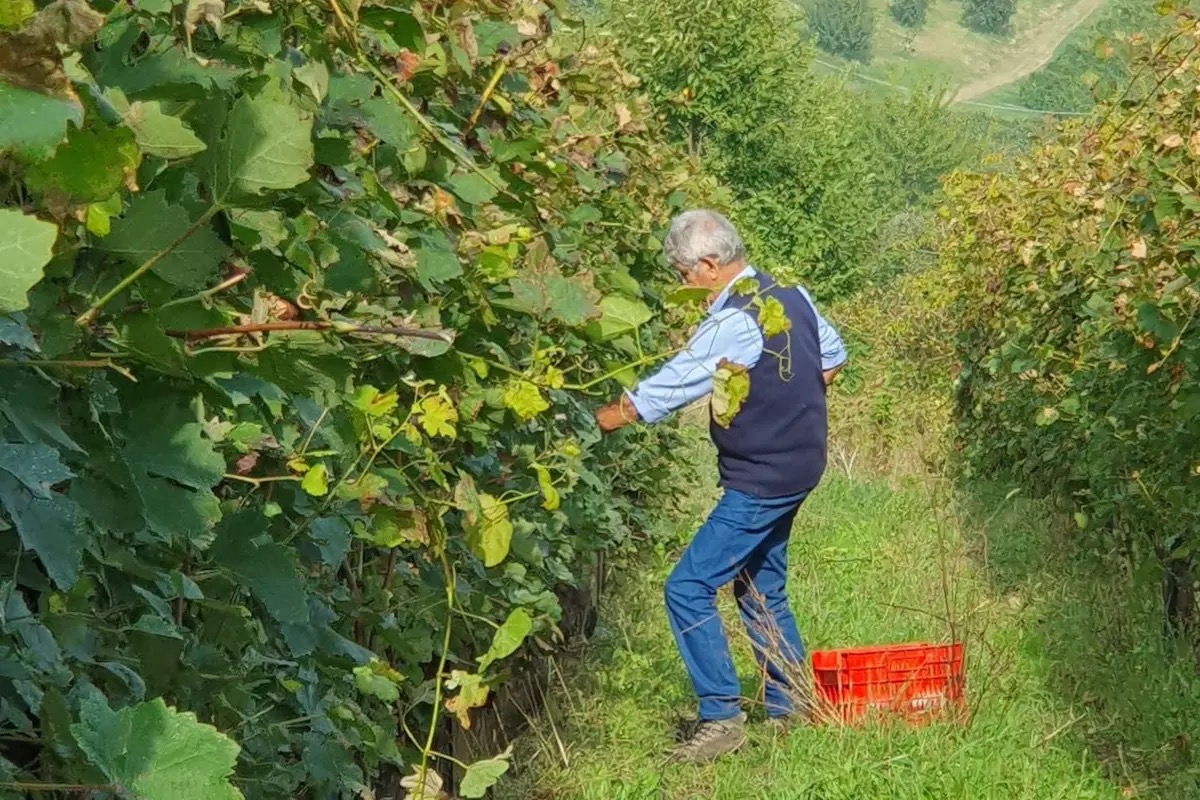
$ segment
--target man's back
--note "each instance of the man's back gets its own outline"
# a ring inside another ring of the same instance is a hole
[[[735,283],[725,307],[740,308],[756,321],[763,336],[762,354],[748,370],[749,392],[730,420],[714,417],[709,428],[719,454],[720,485],[759,497],[779,497],[812,490],[819,482],[825,468],[827,429],[826,398],[817,315],[806,297],[795,287],[781,287],[765,274],[760,273]]]

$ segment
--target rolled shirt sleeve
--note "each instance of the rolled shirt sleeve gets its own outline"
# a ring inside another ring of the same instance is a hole
[[[822,361],[822,370],[827,371],[844,365],[848,359],[848,355],[838,331],[821,315],[811,297],[805,289],[800,287],[801,292],[811,307],[816,317],[818,328]]]
[[[763,337],[754,319],[742,309],[723,309],[714,313],[702,322],[685,347],[655,373],[641,380],[633,391],[626,392],[642,421],[649,423],[658,422],[677,410],[709,394],[713,387],[713,377],[719,363],[724,359],[750,368],[756,364],[763,351]]]

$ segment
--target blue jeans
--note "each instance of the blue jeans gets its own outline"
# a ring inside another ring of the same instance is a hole
[[[707,722],[732,718],[740,712],[740,686],[715,603],[717,590],[732,580],[743,622],[752,640],[760,665],[768,672],[765,699],[769,716],[780,716],[792,712],[788,678],[781,663],[798,666],[804,662],[804,648],[786,595],[787,559],[786,550],[793,521],[808,492],[781,498],[762,499],[739,491],[727,490],[678,562],[665,584],[665,598],[669,622],[699,702],[699,717]]]

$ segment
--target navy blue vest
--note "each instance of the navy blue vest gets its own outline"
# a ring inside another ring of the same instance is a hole
[[[826,465],[827,423],[826,398],[817,317],[808,301],[797,288],[777,286],[770,277],[760,273],[750,279],[757,283],[757,294],[744,295],[730,289],[726,307],[741,308],[758,322],[759,309],[754,300],[772,298],[780,302],[790,323],[790,330],[765,338],[763,352],[756,365],[749,370],[749,394],[727,429],[712,419],[709,431],[718,451],[720,486],[764,498],[775,498],[810,491],[818,485]]]

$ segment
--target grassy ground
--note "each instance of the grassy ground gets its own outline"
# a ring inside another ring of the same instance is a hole
[[[1174,657],[1160,636],[1155,597],[1150,576],[1125,575],[1108,560],[1072,556],[1070,534],[1043,505],[1001,495],[964,500],[928,481],[896,482],[852,477],[832,472],[801,513],[791,551],[791,595],[810,648],[915,640],[947,641],[953,628],[967,644],[970,725],[935,724],[918,729],[895,726],[805,729],[777,739],[759,730],[746,751],[706,768],[663,766],[674,720],[691,711],[692,699],[661,608],[661,588],[672,559],[662,555],[626,577],[610,597],[594,641],[557,671],[560,688],[517,752],[512,776],[498,788],[498,797],[515,800],[987,800],[1157,797],[1200,798],[1200,771],[1190,745],[1200,733],[1200,685],[1188,660]],[[686,537],[716,497],[707,485],[690,489],[679,534]],[[756,696],[753,667],[744,641],[735,633],[746,697]],[[735,621],[730,599],[723,598],[724,618]],[[695,459],[711,459],[706,447],[698,446]]]

